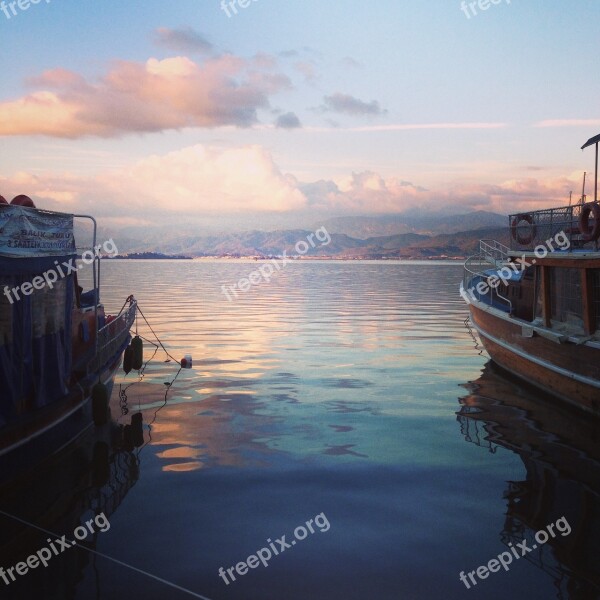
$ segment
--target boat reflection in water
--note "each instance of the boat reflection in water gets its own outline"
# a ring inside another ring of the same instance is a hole
[[[535,534],[564,515],[573,530],[567,536],[558,535],[528,554],[526,558],[553,578],[559,599],[600,599],[600,422],[588,416],[581,416],[559,406],[553,406],[537,392],[524,390],[490,362],[486,365],[480,379],[465,385],[470,393],[458,399],[461,405],[457,418],[466,440],[494,452],[499,446],[517,453],[525,465],[526,477],[524,481],[509,481],[504,496],[507,502],[506,520],[500,539],[506,546],[528,539],[528,547],[533,547]]]
[[[9,584],[0,579],[0,598],[12,599],[44,598],[50,600],[72,598],[86,571],[90,566],[94,568],[96,585],[100,582],[96,562],[99,558],[88,549],[95,550],[99,534],[108,530],[100,518],[97,522],[99,526],[75,547],[62,551],[56,540],[66,534],[66,540],[72,540],[76,528],[103,513],[110,525],[110,519],[139,477],[139,455],[129,435],[124,435],[124,429],[111,422],[102,427],[89,430],[75,442],[47,460],[26,475],[0,488],[0,565],[5,571],[50,545],[48,541],[50,537],[60,553],[49,560],[46,568],[40,564],[23,575],[15,574],[15,581],[5,574]]]

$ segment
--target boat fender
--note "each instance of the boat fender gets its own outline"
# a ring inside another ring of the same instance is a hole
[[[139,412],[132,415],[131,420],[132,441],[134,446],[138,448],[144,444],[143,423],[143,416],[141,412]]]
[[[8,204],[7,200],[2,196],[0,194],[0,204]]]
[[[15,196],[11,201],[11,205],[21,206],[31,208],[36,208],[35,204],[32,199],[25,195],[21,195]]]
[[[143,343],[140,337],[136,335],[133,339],[131,343],[132,351],[132,366],[134,370],[140,370],[143,365]]]
[[[126,375],[132,370],[133,350],[130,344],[125,350],[124,354],[123,363],[123,369]]]
[[[579,227],[582,234],[582,239],[585,241],[597,241],[600,237],[600,207],[597,203],[591,202],[584,205],[581,211],[579,222]],[[594,221],[593,226],[590,226],[590,217],[593,213]]]
[[[99,382],[92,387],[92,403],[93,421],[96,426],[101,426],[106,424],[108,420],[108,403],[109,403],[107,386]]]
[[[537,227],[531,214],[524,213],[516,216],[513,219],[510,226],[512,238],[520,245],[525,246],[529,245],[535,239],[537,232]],[[529,234],[523,235],[521,234],[518,229],[519,224],[524,221],[530,225]]]

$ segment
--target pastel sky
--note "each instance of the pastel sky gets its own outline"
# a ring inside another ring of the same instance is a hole
[[[593,150],[578,150],[588,138],[600,132],[600,80],[598,76],[600,4],[595,0],[501,0],[482,11],[478,4],[461,9],[460,0],[299,1],[251,0],[246,8],[222,10],[221,0],[192,0],[128,2],[108,0],[44,0],[23,10],[13,2],[0,5],[3,68],[0,95],[0,193],[8,198],[26,192],[43,208],[93,213],[110,225],[152,225],[182,222],[263,228],[307,223],[326,216],[391,214],[414,208],[431,210],[451,206],[505,212],[534,207],[567,204],[570,190],[580,195],[582,171],[593,171]]]

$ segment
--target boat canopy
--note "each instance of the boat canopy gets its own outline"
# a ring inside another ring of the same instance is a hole
[[[10,205],[0,205],[0,426],[23,414],[54,402],[67,394],[71,375],[71,344],[72,310],[74,302],[74,271],[76,255],[72,215]]]
[[[600,134],[597,135],[589,139],[581,148],[582,150],[590,146],[600,142]]]

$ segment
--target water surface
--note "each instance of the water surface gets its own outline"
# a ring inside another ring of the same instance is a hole
[[[123,465],[112,462],[110,482],[89,489],[118,489],[110,514],[111,529],[95,538],[95,549],[213,600],[299,600],[513,598],[517,599],[596,598],[598,580],[598,433],[594,425],[547,406],[545,400],[495,371],[464,325],[468,312],[457,291],[463,268],[455,263],[331,262],[295,261],[272,279],[228,302],[220,289],[248,275],[258,265],[252,261],[201,261],[116,261],[103,263],[103,298],[109,311],[117,312],[128,293],[134,293],[145,316],[173,359],[193,354],[193,370],[181,370],[161,349],[146,343],[144,376],[120,374],[112,397],[113,441],[122,449],[120,428],[140,409],[144,418],[144,447],[117,456]],[[192,597],[101,557],[83,558],[74,573],[57,575],[57,581],[71,581],[67,598],[181,598]],[[467,590],[458,573],[472,571],[527,536],[564,515],[574,530]],[[240,563],[277,538],[294,539],[294,529],[322,513],[328,523],[271,560],[226,585],[217,572]],[[149,341],[155,337],[140,317],[137,330]]]

